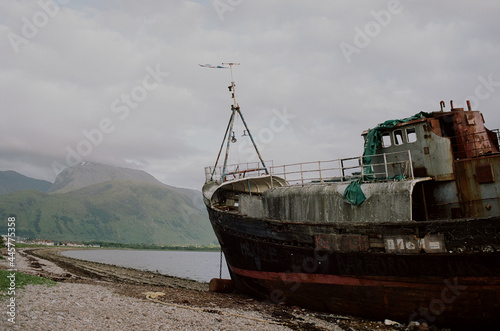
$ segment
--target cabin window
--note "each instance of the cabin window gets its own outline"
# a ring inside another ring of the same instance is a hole
[[[394,131],[394,141],[395,145],[402,145],[403,143],[403,134],[401,130],[398,130]]]
[[[407,137],[407,142],[409,143],[413,143],[417,141],[417,137],[415,128],[408,128],[406,129]]]
[[[387,133],[382,133],[382,147],[386,148],[391,146],[391,142],[390,133],[386,132]]]

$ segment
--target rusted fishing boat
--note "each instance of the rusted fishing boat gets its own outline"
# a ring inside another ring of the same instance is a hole
[[[498,132],[486,129],[482,113],[471,109],[453,108],[445,112],[443,102],[439,111],[419,114],[403,120],[388,121],[362,133],[365,140],[364,156],[354,158],[279,166],[265,165],[254,143],[260,161],[255,164],[226,165],[235,117],[240,116],[251,139],[251,135],[235,98],[230,119],[216,165],[205,169],[206,179],[203,192],[212,225],[225,256],[235,288],[244,293],[323,311],[361,316],[376,319],[391,319],[406,323],[412,320],[450,327],[467,328],[471,326],[498,326],[500,318],[500,160]],[[227,148],[223,167],[217,165],[226,140]],[[234,81],[230,87],[234,97]]]

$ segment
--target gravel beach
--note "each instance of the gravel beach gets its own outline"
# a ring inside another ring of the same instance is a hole
[[[22,289],[16,291],[16,314],[15,323],[9,322],[5,313],[0,320],[0,328],[10,330],[202,330],[379,330],[403,330],[403,326],[387,326],[383,322],[369,321],[347,316],[339,316],[310,311],[296,307],[278,305],[237,294],[223,294],[209,292],[207,284],[126,268],[72,259],[60,255],[58,249],[21,249],[17,251],[16,266],[17,270],[29,274],[42,276],[56,280],[57,284],[53,286],[39,285],[29,285]],[[1,260],[0,268],[8,269],[7,261]],[[3,301],[6,311],[7,301]]]
[[[255,314],[233,310],[220,310],[232,315],[227,315],[166,305],[146,301],[116,293],[111,289],[103,286],[87,284],[60,283],[53,287],[28,285],[17,297],[18,305],[16,322],[11,329],[26,330],[171,330],[232,330],[236,329],[245,330],[255,329],[262,330],[289,330],[289,328],[280,325],[257,321],[252,319],[236,317],[232,314],[241,314],[246,317],[261,319],[266,317]],[[2,327],[9,327],[8,322],[3,321]]]

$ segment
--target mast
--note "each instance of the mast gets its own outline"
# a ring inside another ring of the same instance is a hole
[[[236,97],[236,86],[233,78],[232,65],[240,65],[240,63],[222,63],[222,65],[228,65],[230,70],[231,80],[231,85],[227,87],[231,93],[231,98],[233,99],[233,103],[231,106],[231,115],[228,124],[214,167],[211,177],[213,179],[219,160],[221,154],[225,143],[227,139],[226,148],[224,162],[222,172],[222,181],[224,182],[227,175],[227,164],[231,142],[236,142],[235,135],[233,129],[235,120],[238,115],[240,117],[244,125],[246,131],[250,139],[263,168],[268,175],[269,172],[258,149],[254,139],[248,126],[242,114],[238,103]]]

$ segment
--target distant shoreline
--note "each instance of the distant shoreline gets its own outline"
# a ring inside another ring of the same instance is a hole
[[[58,245],[51,246],[47,245],[25,244],[17,244],[18,247],[23,248],[57,248],[80,249],[119,249],[142,250],[169,251],[195,251],[216,252],[220,252],[220,246],[184,246],[174,245],[162,246],[150,244],[133,244],[111,243],[107,243],[93,242],[91,243],[83,243],[85,247],[72,246]],[[89,245],[102,245],[99,247],[92,247]]]
[[[72,274],[82,278],[89,278],[117,283],[122,283],[161,286],[166,286],[203,291],[208,291],[208,283],[198,282],[193,280],[167,275],[157,273],[150,271],[142,270],[110,264],[88,261],[69,257],[61,254],[61,252],[71,250],[80,250],[86,248],[80,247],[62,247],[38,248],[27,248],[23,250],[25,254],[51,261]],[[103,249],[101,248],[91,248],[94,249]]]

